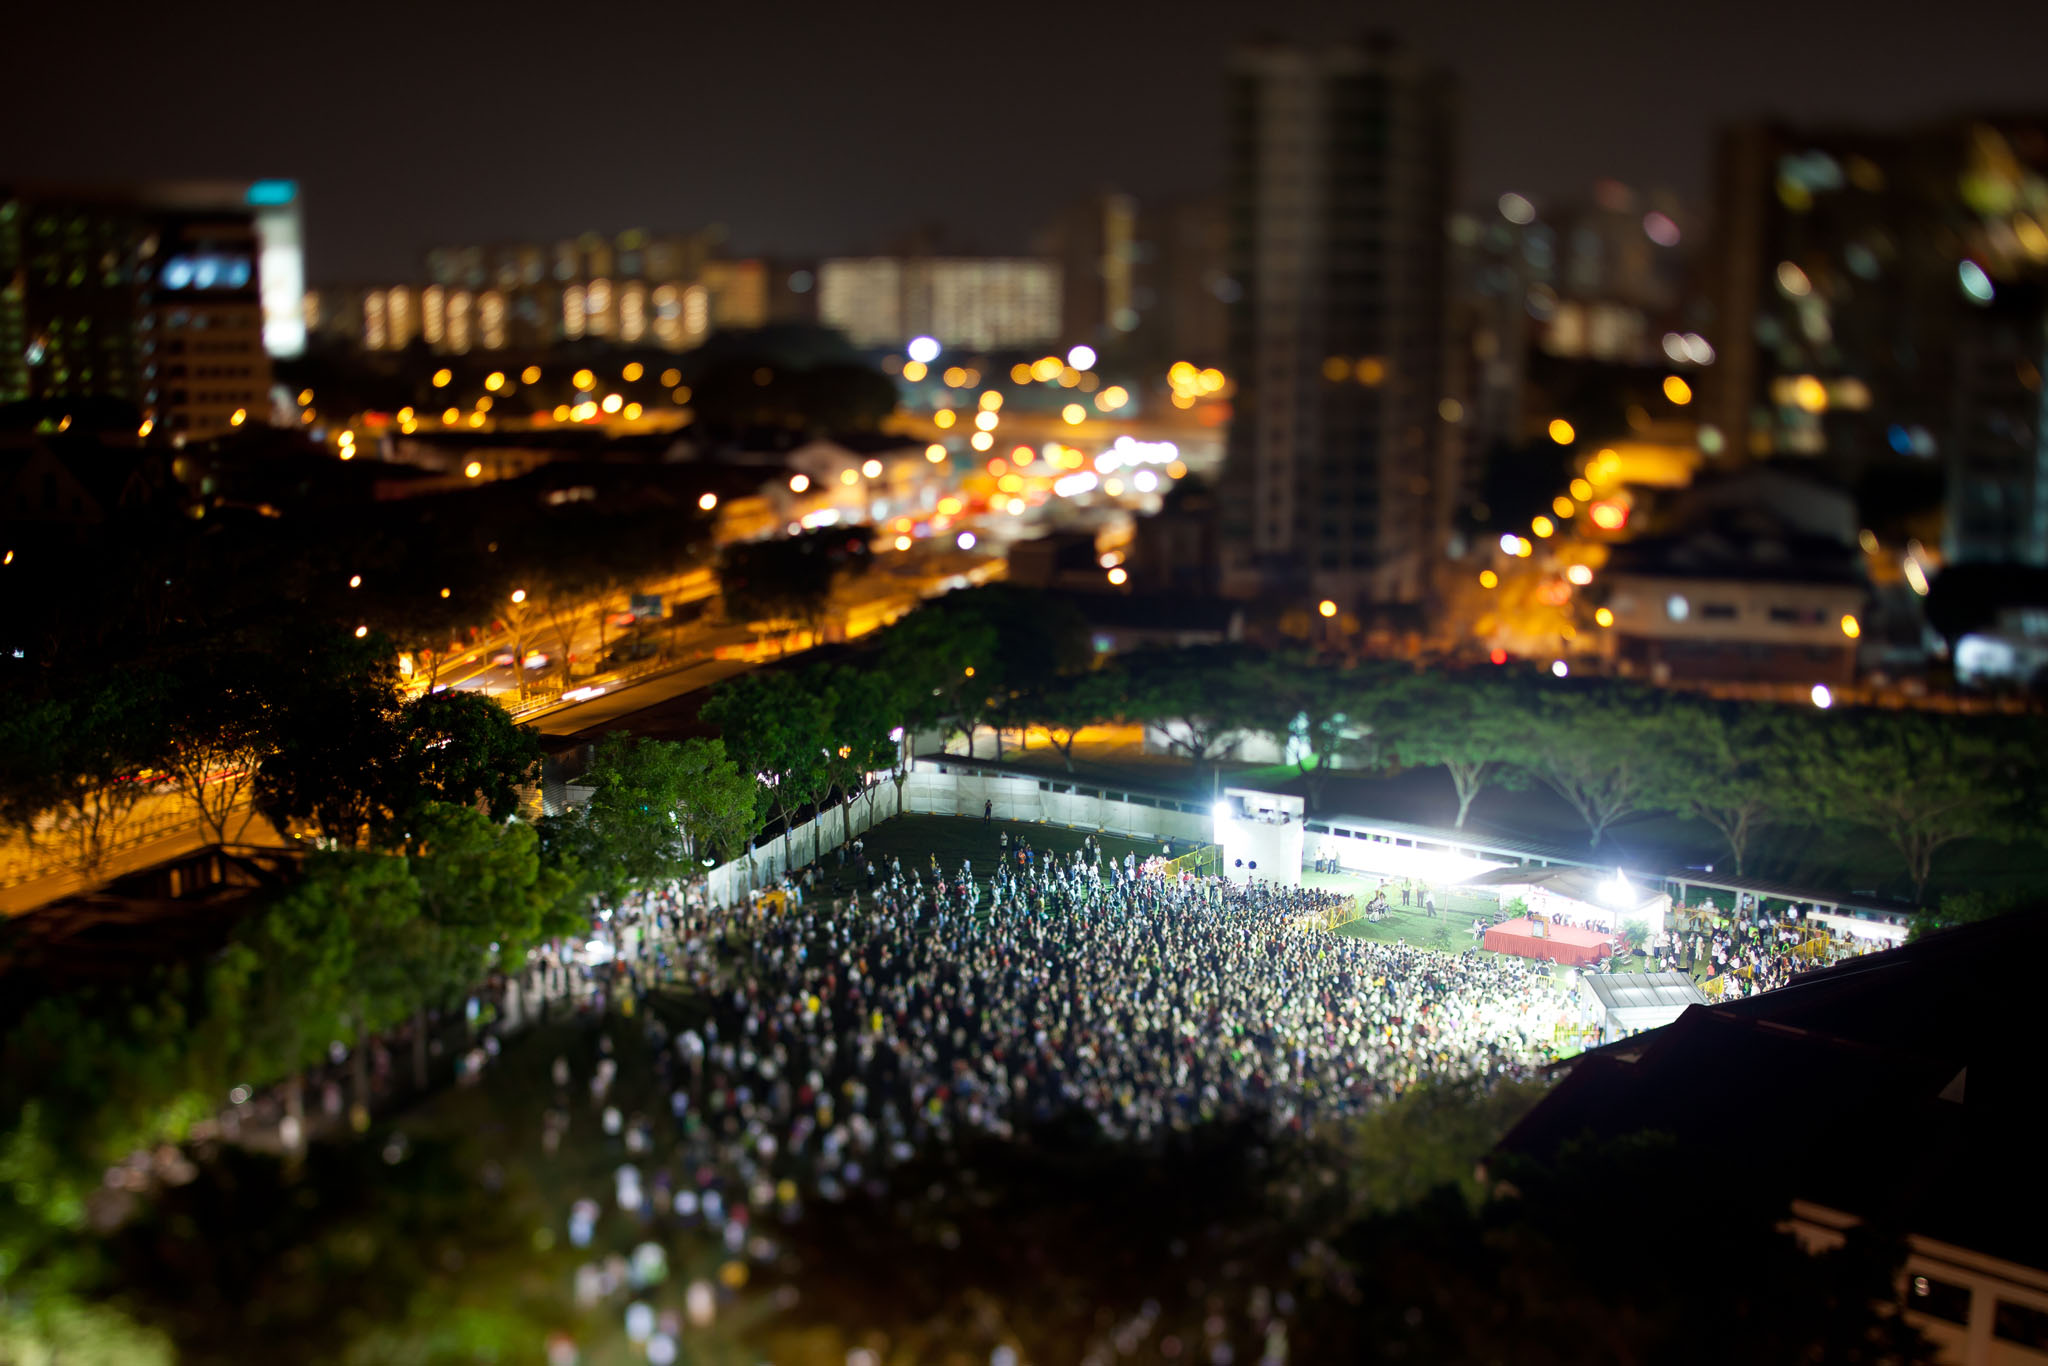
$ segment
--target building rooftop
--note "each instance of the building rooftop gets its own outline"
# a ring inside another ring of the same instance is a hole
[[[1500,1154],[1546,1158],[1575,1141],[1654,1133],[1671,1136],[1687,1156],[1686,1181],[1698,1187],[1733,1182],[1823,1204],[1901,1233],[1915,1233],[2035,1266],[2048,1266],[2048,1188],[2029,1178],[2036,1148],[2039,1063],[2034,1037],[2037,964],[2048,947],[2048,917],[2038,908],[1936,934],[1910,944],[1800,976],[1779,990],[1719,1006],[1693,1006],[1670,1025],[1580,1056],[1555,1088],[1499,1144]]]

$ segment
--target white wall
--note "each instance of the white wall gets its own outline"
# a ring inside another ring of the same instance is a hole
[[[828,854],[851,838],[898,814],[896,786],[886,779],[847,806],[837,806],[752,850],[750,857],[719,865],[705,875],[711,901],[728,905],[744,899],[748,889],[766,886],[791,868],[803,866],[819,854]]]
[[[982,816],[984,801],[993,803],[993,815],[1005,819],[1050,822],[1089,830],[1207,844],[1213,837],[1211,813],[1205,803],[1153,799],[1063,776],[1040,778],[972,771],[972,760],[919,759],[906,784],[904,811],[916,813]]]
[[[1304,828],[1299,819],[1269,821],[1237,816],[1219,816],[1214,819],[1223,849],[1223,874],[1232,881],[1276,883],[1287,886],[1299,886],[1301,881]]]
[[[848,808],[836,807],[753,850],[751,858],[718,865],[705,873],[709,897],[718,904],[731,904],[819,854],[828,854],[846,840],[898,814],[931,814],[981,817],[985,802],[993,804],[992,816],[1007,820],[1044,821],[1092,831],[1167,840],[1193,847],[1213,840],[1213,818],[1207,805],[1183,802],[1162,806],[1159,799],[1049,777],[1044,779],[962,770],[971,760],[918,760],[905,781],[900,809],[895,781],[886,778]],[[1293,874],[1299,878],[1298,823]],[[850,834],[842,832],[842,811],[847,811]]]

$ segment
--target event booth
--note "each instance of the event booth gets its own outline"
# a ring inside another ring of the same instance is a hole
[[[1672,902],[1667,892],[1631,881],[1618,869],[1610,875],[1586,867],[1524,867],[1499,868],[1467,878],[1461,887],[1496,893],[1503,910],[1519,898],[1528,914],[1561,928],[1568,927],[1600,934],[1616,934],[1629,922],[1643,922],[1652,936],[1664,930]]]
[[[1540,916],[1528,915],[1505,921],[1486,929],[1481,947],[1489,951],[1577,966],[1596,962],[1608,956],[1614,949],[1610,936],[1597,931],[1555,924]]]
[[[1691,1005],[1707,1003],[1705,995],[1687,974],[1676,972],[1641,974],[1583,974],[1578,985],[1585,1030],[1602,1045],[1673,1022]]]

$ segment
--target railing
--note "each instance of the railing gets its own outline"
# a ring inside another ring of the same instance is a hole
[[[1164,869],[1168,874],[1188,873],[1194,876],[1220,876],[1222,869],[1222,851],[1220,846],[1206,845],[1164,862]]]
[[[77,836],[65,831],[55,829],[38,842],[21,839],[10,841],[0,868],[0,888],[9,888],[67,873],[90,876],[78,857],[58,852],[50,847],[76,846]],[[100,845],[100,869],[115,856],[177,833],[203,833],[202,821],[191,810],[172,808],[132,820],[123,820],[117,823],[117,832]],[[247,808],[235,808],[238,814]]]
[[[500,694],[501,704],[514,719],[523,719],[559,706],[567,695],[583,689],[601,689],[605,692],[615,691],[651,678],[692,668],[715,658],[711,651],[698,649],[676,658],[646,660],[639,665],[595,675],[567,689],[556,678],[528,690],[539,695],[515,702],[506,702]]]

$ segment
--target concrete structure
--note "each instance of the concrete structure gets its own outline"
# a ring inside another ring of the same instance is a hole
[[[303,353],[307,337],[303,208],[297,183],[289,178],[254,181],[194,181],[154,182],[144,187],[143,194],[150,203],[189,212],[248,212],[255,230],[264,348],[271,357],[293,357]]]
[[[1579,980],[1586,1025],[1599,1044],[1606,1044],[1674,1022],[1688,1007],[1707,1004],[1705,995],[1688,974],[1677,972],[1635,974],[1588,973]]]
[[[324,290],[315,295],[313,328],[321,334],[348,338],[368,351],[401,350],[417,337],[438,353],[456,355],[477,351],[529,351],[588,340],[677,352],[694,347],[719,328],[757,328],[770,320],[775,292],[766,262],[721,257],[718,231],[660,234],[634,229],[612,235],[592,233],[558,241],[436,247],[427,253],[424,281]],[[780,276],[782,286],[806,271]]]
[[[1450,80],[1384,39],[1310,49],[1267,44],[1243,50],[1232,65],[1230,102],[1232,277],[1238,287],[1228,371],[1238,388],[1221,500],[1222,591],[1233,597],[1276,595],[1359,603],[1419,601],[1425,591],[1428,564],[1444,550],[1458,478],[1445,462],[1458,458],[1439,410],[1445,394],[1446,248],[1453,138]]]
[[[1970,311],[1959,331],[1951,418],[1946,439],[1946,510],[1942,545],[1946,562],[2048,566],[2048,387],[2041,378],[2048,372],[2048,286],[2002,288],[1988,306]]]
[[[1858,638],[1869,591],[1857,546],[1854,505],[1846,496],[1811,482],[1770,472],[1753,472],[1697,485],[1680,497],[1659,530],[1617,547],[1600,579],[1615,621],[1602,640],[1621,672],[1663,681],[1722,680],[1841,685],[1855,680]]]
[[[1964,464],[1987,458],[1979,441],[1994,435],[2001,467],[2038,450],[2038,420],[2029,414],[2024,439],[1991,423],[2026,387],[2023,373],[1986,367],[1981,325],[2007,294],[2048,277],[2048,229],[2035,216],[2048,191],[2048,117],[1983,115],[1889,130],[1748,125],[1724,132],[1716,159],[1718,221],[1710,266],[1717,361],[1702,377],[1700,413],[1738,454],[1806,456],[1846,484],[1897,460],[1945,460],[1958,433],[1974,447]],[[2037,338],[2026,345],[2039,367]]]
[[[1028,258],[908,257],[829,258],[818,267],[818,320],[843,331],[858,347],[897,349],[921,334],[934,337],[944,346],[972,351],[1053,343],[1061,333],[1061,272],[1056,262]]]
[[[1833,1250],[1866,1229],[1905,1250],[1898,1286],[1907,1324],[1925,1333],[1948,1366],[2014,1366],[2048,1357],[2048,1197],[2032,1175],[2039,1148],[2036,966],[2048,944],[2048,926],[2039,915],[2019,913],[1934,934],[1891,951],[1855,957],[1751,998],[1685,1010],[1673,1024],[1579,1055],[1564,1078],[1503,1138],[1500,1149],[1544,1161],[1568,1144],[1598,1144],[1649,1132],[1662,1136],[1687,1158],[1687,1179],[1709,1189],[1741,1191],[1782,1208],[1785,1227],[1811,1252]]]
[[[112,398],[133,404],[142,420],[179,442],[211,438],[267,413],[270,379],[259,269],[261,246],[253,212],[245,206],[168,207],[141,190],[30,189],[0,190],[0,400]]]
[[[1222,871],[1230,881],[1272,883],[1287,886],[1300,886],[1303,863],[1304,824],[1302,798],[1244,788],[1228,788],[1214,805],[1215,841],[1223,850]]]

